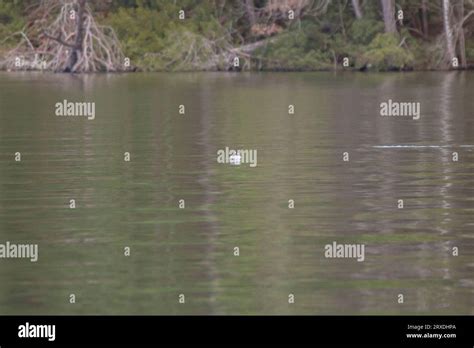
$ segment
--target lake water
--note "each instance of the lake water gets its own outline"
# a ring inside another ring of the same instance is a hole
[[[38,243],[40,256],[36,263],[25,259],[0,259],[0,314],[474,314],[474,146],[474,120],[474,72],[426,72],[418,73],[190,73],[69,76],[64,74],[0,73],[0,243]],[[421,103],[421,119],[380,116],[380,103],[388,100]],[[96,119],[55,116],[55,104],[64,101],[95,101]],[[227,148],[258,150],[258,166],[218,164],[217,151]],[[365,260],[325,257],[325,245],[333,242],[365,244]],[[185,294],[185,304],[178,303],[178,294]],[[179,104],[185,105],[185,116],[178,113]],[[124,152],[130,152],[131,162],[124,161]],[[21,152],[21,162],[15,162],[15,152]],[[76,209],[70,209],[70,199],[76,199]],[[399,198],[404,200],[404,209],[397,208]],[[130,247],[131,256],[124,256],[124,247]],[[290,103],[295,109],[294,115],[287,114]],[[70,304],[70,294],[76,295],[76,304]],[[289,294],[294,294],[295,303],[288,304]],[[350,161],[343,161],[343,152],[348,152]],[[459,161],[453,161],[452,152],[458,152]],[[404,303],[398,304],[398,294],[404,295]],[[234,256],[234,247],[239,247],[240,256]],[[294,200],[294,209],[288,209],[290,199]],[[178,208],[182,198],[186,208]]]

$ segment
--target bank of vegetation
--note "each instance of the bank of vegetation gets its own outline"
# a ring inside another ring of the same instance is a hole
[[[0,68],[7,70],[46,70],[66,72],[132,71],[256,70],[292,70],[303,71],[336,69],[377,70],[466,69],[474,67],[474,0],[201,0],[23,0],[0,0]]]

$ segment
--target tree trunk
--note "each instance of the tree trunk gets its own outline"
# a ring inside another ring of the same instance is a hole
[[[423,33],[425,37],[428,37],[429,33],[428,21],[427,12],[428,14],[427,4],[427,0],[422,0],[421,8],[422,10],[422,19]]]
[[[361,19],[363,16],[359,1],[360,0],[352,0],[352,5],[355,15],[357,19]]]
[[[464,0],[459,0],[457,3],[457,11],[458,17],[459,19],[455,22],[459,23],[457,26],[459,32],[458,33],[459,50],[458,50],[460,58],[461,66],[464,69],[468,68],[467,67],[467,63],[465,45],[465,36],[463,24],[464,14]]]
[[[455,56],[455,52],[453,40],[453,34],[450,22],[450,14],[451,10],[450,1],[448,0],[443,0],[443,16],[444,28],[446,40],[446,44],[447,52],[449,62],[450,64],[452,60]]]
[[[395,0],[381,0],[382,4],[383,13],[383,17],[385,26],[385,32],[388,33],[396,33],[395,11]]]
[[[68,63],[65,69],[65,72],[74,72],[74,67],[79,59],[81,52],[82,54],[83,46],[82,48],[83,42],[84,30],[83,25],[84,27],[83,19],[85,10],[86,0],[77,0],[78,8],[76,19],[77,21],[77,26],[74,45],[71,49],[71,52]]]

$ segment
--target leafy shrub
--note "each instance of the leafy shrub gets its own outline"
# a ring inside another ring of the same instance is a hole
[[[294,29],[286,33],[279,35],[278,39],[256,53],[261,59],[261,68],[271,70],[325,70],[330,68],[332,63],[332,54],[328,47],[328,36],[320,32],[319,27],[313,23],[306,22],[302,24],[301,29]]]
[[[376,70],[399,70],[407,68],[414,63],[414,59],[413,54],[399,45],[399,39],[397,35],[389,33],[385,33],[383,34],[378,34],[369,45],[367,51],[361,56],[361,63],[373,66]]]
[[[135,8],[119,8],[116,12],[112,13],[106,21],[108,25],[114,28],[123,47],[125,55],[132,59],[132,64],[144,70],[188,70],[196,67],[184,63],[180,64],[179,60],[186,56],[188,48],[187,43],[192,43],[194,38],[198,40],[201,35],[210,41],[218,40],[224,36],[224,27],[213,17],[209,7],[210,3],[204,2],[193,7],[186,12],[186,20],[176,21],[180,7],[173,2],[151,1],[147,6],[139,6]],[[175,61],[179,64],[170,64],[170,61]],[[185,41],[178,42],[181,36]],[[187,35],[190,33],[196,36]]]
[[[4,43],[4,41],[7,37],[15,32],[20,31],[24,24],[24,21],[17,6],[13,2],[9,2],[0,0],[0,43],[2,43],[1,47],[2,46],[12,44],[8,42]]]
[[[375,37],[378,33],[383,33],[384,27],[383,22],[377,20],[371,19],[361,19],[353,21],[350,31],[352,40],[355,44],[366,45],[370,43]]]

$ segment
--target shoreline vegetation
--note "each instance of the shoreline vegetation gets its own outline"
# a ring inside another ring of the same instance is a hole
[[[474,68],[474,0],[244,0],[240,1],[222,0],[194,1],[140,0],[0,0],[0,70],[13,71],[35,70],[74,73],[152,71],[323,71],[332,70],[387,71],[462,70]]]

